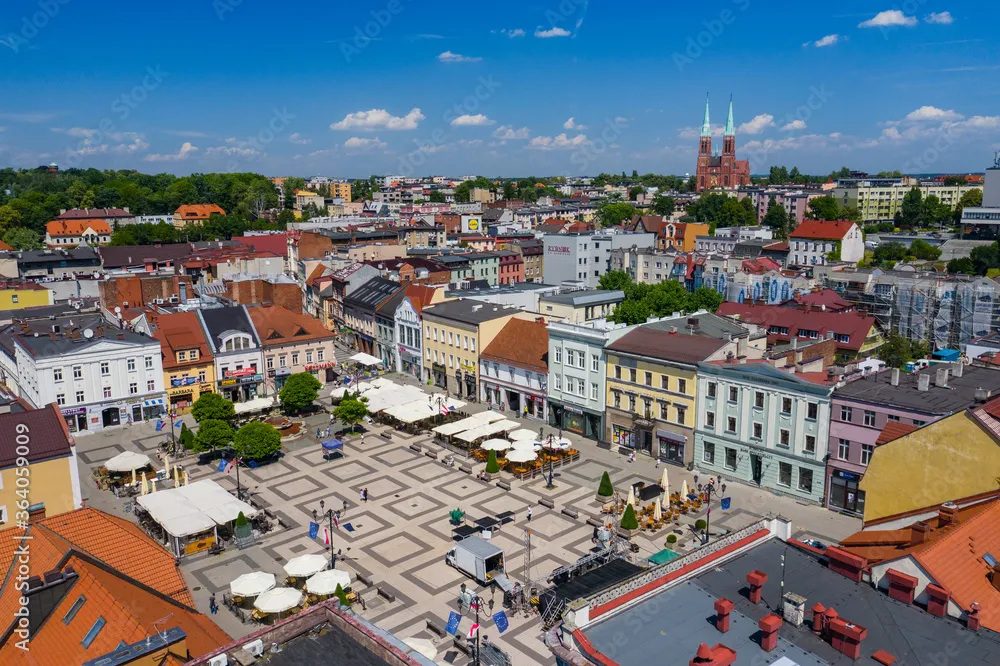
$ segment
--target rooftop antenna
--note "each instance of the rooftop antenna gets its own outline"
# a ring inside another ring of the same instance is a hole
[[[173,613],[169,613],[168,615],[152,623],[155,631],[156,630],[160,637],[165,641],[167,637],[166,631],[158,629],[158,625],[165,622],[170,619],[173,615]]]

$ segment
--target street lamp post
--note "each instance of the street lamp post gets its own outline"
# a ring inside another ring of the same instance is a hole
[[[726,484],[721,482],[719,490],[715,488],[714,483],[710,482],[706,486],[704,491],[705,493],[708,506],[706,518],[706,528],[703,541],[703,544],[707,544],[710,533],[711,509],[711,504],[712,496],[716,495],[721,499],[726,490]]]
[[[480,617],[480,608],[487,602],[480,595],[473,595],[469,602],[475,609],[476,616],[475,623],[477,627],[475,634],[475,641],[474,662],[475,666],[480,666],[480,631],[481,627],[479,627]],[[463,582],[462,587],[464,592],[465,585]]]
[[[553,477],[552,443],[552,435],[551,433],[548,435],[547,446],[549,462],[549,470],[547,483],[546,488],[550,489],[554,488]]]
[[[320,518],[325,518],[328,520],[329,537],[330,563],[331,568],[334,568],[336,563],[333,546],[333,524],[335,513],[333,509],[325,510],[325,501],[320,499],[320,510],[319,514],[314,508],[312,511],[313,521],[318,522]]]
[[[168,410],[168,414],[170,422],[171,446],[171,455],[176,455],[177,451],[176,447],[176,443],[174,429],[174,420],[177,415],[173,409]]]

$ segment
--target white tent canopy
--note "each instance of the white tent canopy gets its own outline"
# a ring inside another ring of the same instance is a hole
[[[134,469],[138,470],[151,465],[151,461],[149,457],[143,454],[132,451],[125,451],[108,460],[105,464],[107,470],[113,472],[129,472]]]
[[[359,352],[348,359],[351,361],[366,366],[376,366],[382,364],[382,360],[369,354],[363,352]]]
[[[389,386],[382,386],[363,395],[368,399],[367,405],[369,413],[377,413],[390,408],[408,403],[422,400],[426,403],[426,395],[420,388],[409,385],[399,385],[393,384]]]
[[[459,433],[456,438],[465,442],[472,442],[483,437],[488,437],[517,427],[517,422],[506,420],[503,420],[492,423],[486,424],[464,432]]]
[[[537,438],[537,434],[533,430],[522,428],[508,434],[508,437],[513,440],[524,440],[533,441]]]
[[[206,479],[194,483],[141,496],[136,500],[167,533],[175,537],[183,537],[201,533],[213,528],[217,525],[223,525],[236,520],[241,511],[248,519],[256,516],[258,512],[254,507],[236,498],[214,481]]]
[[[505,451],[511,447],[512,443],[503,439],[490,439],[483,442],[479,447],[485,450]]]
[[[529,462],[534,460],[537,458],[537,454],[532,450],[521,448],[516,448],[507,453],[506,458],[508,461],[516,463]]]
[[[254,605],[257,609],[265,613],[272,614],[284,612],[298,605],[301,601],[303,596],[302,592],[296,589],[287,587],[276,587],[261,594],[257,599]]]
[[[275,587],[275,577],[272,573],[261,572],[252,572],[241,575],[230,583],[231,594],[243,597],[255,597]]]
[[[236,414],[240,414],[260,411],[271,408],[274,404],[274,397],[263,397],[247,401],[234,404],[234,409]]]
[[[322,595],[330,595],[335,593],[338,583],[345,592],[350,586],[350,576],[348,572],[335,569],[326,569],[315,574],[308,578],[305,586],[307,591],[313,594]]]
[[[305,554],[290,559],[284,566],[286,573],[292,577],[308,577],[323,570],[328,566],[329,562],[326,556],[317,554]]]
[[[437,648],[432,640],[423,638],[410,637],[402,641],[413,650],[427,659],[433,661],[438,652]]]

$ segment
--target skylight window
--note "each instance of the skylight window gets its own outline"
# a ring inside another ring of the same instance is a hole
[[[85,596],[81,595],[75,601],[62,620],[65,625],[68,625],[73,619],[85,602],[86,600]]]
[[[88,648],[96,638],[106,624],[106,620],[102,617],[98,617],[97,620],[82,640],[82,644],[84,648]]]

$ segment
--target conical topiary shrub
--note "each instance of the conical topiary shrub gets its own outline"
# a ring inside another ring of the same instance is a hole
[[[238,515],[235,524],[238,527],[242,527],[248,524],[248,520],[245,516],[242,510]]]
[[[601,497],[609,497],[613,496],[614,492],[613,486],[607,471],[605,471],[601,479],[598,491],[598,495]]]
[[[639,526],[632,504],[627,504],[620,523],[620,527],[624,530],[633,530],[638,529]]]
[[[338,583],[335,590],[334,595],[338,600],[341,605],[345,606],[349,606],[347,596],[340,583]]]
[[[500,468],[496,458],[496,453],[494,450],[490,450],[488,455],[488,459],[487,464],[485,469],[486,473],[491,474],[496,474],[500,472]]]

